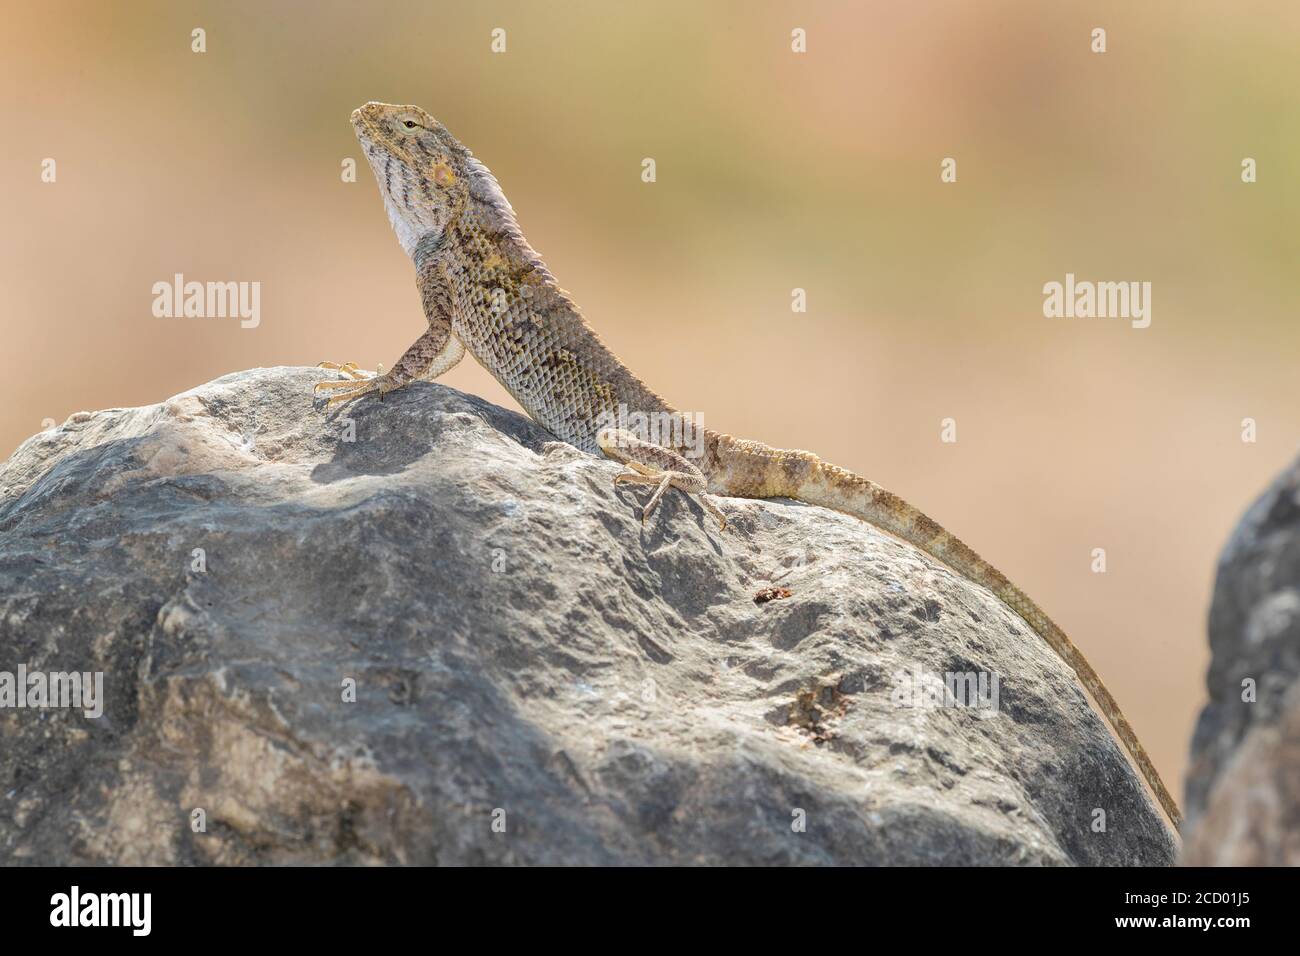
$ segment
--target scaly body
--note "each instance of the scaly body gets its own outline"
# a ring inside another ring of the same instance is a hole
[[[909,503],[872,482],[802,451],[783,450],[705,430],[695,452],[611,425],[621,408],[646,415],[673,415],[676,410],[640,381],[600,340],[524,238],[510,206],[490,172],[438,122],[418,107],[370,103],[353,113],[353,124],[377,179],[398,239],[415,263],[418,286],[429,327],[387,374],[368,378],[353,365],[337,366],[349,379],[322,383],[317,387],[338,390],[330,404],[377,392],[380,396],[417,378],[432,379],[457,363],[468,350],[543,427],[582,450],[610,455],[633,469],[615,479],[656,488],[643,513],[647,516],[670,487],[694,496],[725,528],[725,519],[710,495],[756,498],[787,497],[853,514],[920,548],[975,583],[984,586],[1023,618],[1073,670],[1100,708],[1175,827],[1180,812],[1119,707],[1079,650],[1036,604],[971,549]]]

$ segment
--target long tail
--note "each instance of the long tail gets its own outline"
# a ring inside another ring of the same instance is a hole
[[[809,452],[778,450],[760,443],[713,434],[710,491],[742,497],[788,497],[843,512],[866,521],[923,550],[968,579],[987,588],[1016,613],[1069,665],[1100,709],[1176,829],[1181,823],[1181,812],[1113,696],[1080,651],[1046,613],[1006,577],[955,536],[905,500],[869,480],[824,461]]]

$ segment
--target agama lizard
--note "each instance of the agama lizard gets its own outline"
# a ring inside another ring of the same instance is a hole
[[[371,102],[352,113],[352,124],[378,182],[393,227],[404,250],[413,260],[428,328],[387,373],[371,375],[350,364],[320,363],[347,376],[344,380],[318,382],[317,389],[338,390],[326,404],[346,402],[375,391],[380,397],[417,379],[430,380],[452,368],[469,351],[504,386],[532,418],[560,438],[589,453],[602,453],[632,468],[613,480],[655,486],[643,519],[670,487],[692,496],[725,528],[725,517],[710,495],[752,498],[791,498],[854,515],[917,547],[995,595],[1019,615],[1069,665],[1100,708],[1175,827],[1181,822],[1178,808],[1116,702],[1085,658],[1058,626],[1015,585],[961,541],[909,503],[876,484],[805,451],[782,450],[705,429],[698,453],[690,461],[683,451],[609,423],[621,405],[647,415],[677,412],[639,379],[605,346],[523,236],[511,206],[491,172],[440,123],[421,108]]]

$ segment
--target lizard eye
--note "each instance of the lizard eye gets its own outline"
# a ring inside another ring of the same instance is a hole
[[[411,120],[407,120],[402,124],[408,129],[415,129],[418,125],[417,123]]]

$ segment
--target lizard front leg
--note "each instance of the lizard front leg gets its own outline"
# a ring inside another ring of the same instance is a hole
[[[727,526],[725,516],[705,492],[707,481],[701,471],[686,459],[668,448],[641,440],[631,432],[620,429],[603,429],[596,436],[597,444],[607,456],[628,466],[634,470],[614,477],[614,484],[624,483],[654,485],[656,489],[643,510],[642,521],[649,517],[668,488],[673,487],[689,495],[695,496],[703,508],[719,522],[721,531]]]
[[[417,379],[432,380],[458,363],[464,355],[465,348],[447,325],[442,328],[431,327],[412,344],[391,370],[381,375],[364,377],[353,362],[338,366],[324,362],[321,367],[337,369],[350,377],[344,380],[319,382],[314,386],[315,390],[340,389],[339,393],[331,396],[326,403],[327,407],[355,399],[371,392],[378,392],[380,397]]]
[[[452,330],[450,318],[450,299],[446,292],[445,273],[436,266],[419,274],[417,278],[429,327],[406,351],[391,370],[381,375],[369,375],[358,370],[356,363],[335,364],[324,361],[319,367],[337,370],[348,376],[346,380],[318,382],[313,390],[342,390],[326,401],[327,407],[355,399],[371,392],[378,392],[380,397],[417,379],[431,381],[456,365],[465,355],[465,347]]]

